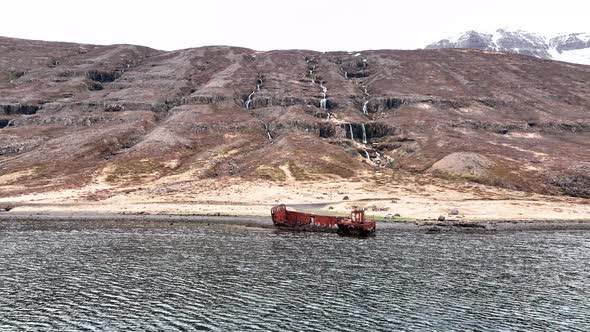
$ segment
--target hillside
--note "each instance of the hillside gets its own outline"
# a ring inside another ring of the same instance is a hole
[[[4,197],[95,187],[80,198],[100,200],[132,188],[135,193],[149,187],[151,197],[179,191],[191,192],[204,181],[268,181],[278,183],[313,181],[326,183],[368,178],[384,181],[391,176],[442,180],[454,183],[476,183],[520,191],[555,195],[590,196],[590,66],[563,63],[521,55],[475,50],[447,49],[404,51],[389,50],[323,53],[299,50],[259,52],[235,47],[204,47],[167,52],[131,45],[97,46],[0,38],[0,181],[0,195]]]

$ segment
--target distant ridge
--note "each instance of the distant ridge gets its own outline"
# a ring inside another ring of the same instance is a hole
[[[523,54],[541,58],[574,63],[590,65],[590,33],[567,33],[554,36],[543,36],[533,33],[521,30],[498,29],[492,32],[486,32],[471,30],[449,38],[427,45],[425,49],[455,48],[462,48],[486,50]]]

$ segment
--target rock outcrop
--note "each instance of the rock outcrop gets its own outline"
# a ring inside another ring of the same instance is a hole
[[[462,152],[457,152],[446,156],[432,165],[429,170],[430,172],[446,174],[453,176],[471,178],[469,177],[479,178],[487,175],[491,167],[494,166],[494,162],[482,155],[476,153]]]
[[[552,180],[552,183],[562,189],[565,194],[572,196],[586,198],[590,198],[590,163],[582,163],[571,167],[566,170],[565,173],[558,176]]]

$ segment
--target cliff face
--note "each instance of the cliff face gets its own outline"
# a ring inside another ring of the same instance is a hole
[[[236,47],[206,47],[167,52],[129,45],[97,46],[0,38],[0,175],[23,174],[17,181],[3,183],[2,196],[29,191],[81,186],[100,174],[111,184],[124,185],[190,172],[195,179],[231,176],[247,179],[264,178],[282,182],[287,176],[302,180],[350,177],[386,169],[469,180],[528,191],[585,195],[587,188],[578,181],[588,181],[581,169],[590,161],[590,66],[567,64],[520,55],[473,50],[363,51],[358,53],[298,51],[259,52]]]

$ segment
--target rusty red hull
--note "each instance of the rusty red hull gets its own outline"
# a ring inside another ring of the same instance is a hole
[[[364,211],[360,210],[352,211],[351,215],[344,217],[319,215],[288,210],[285,205],[277,205],[271,209],[273,223],[277,228],[301,231],[334,232],[344,236],[348,235],[353,236],[374,236],[376,228],[375,221],[365,219]]]

